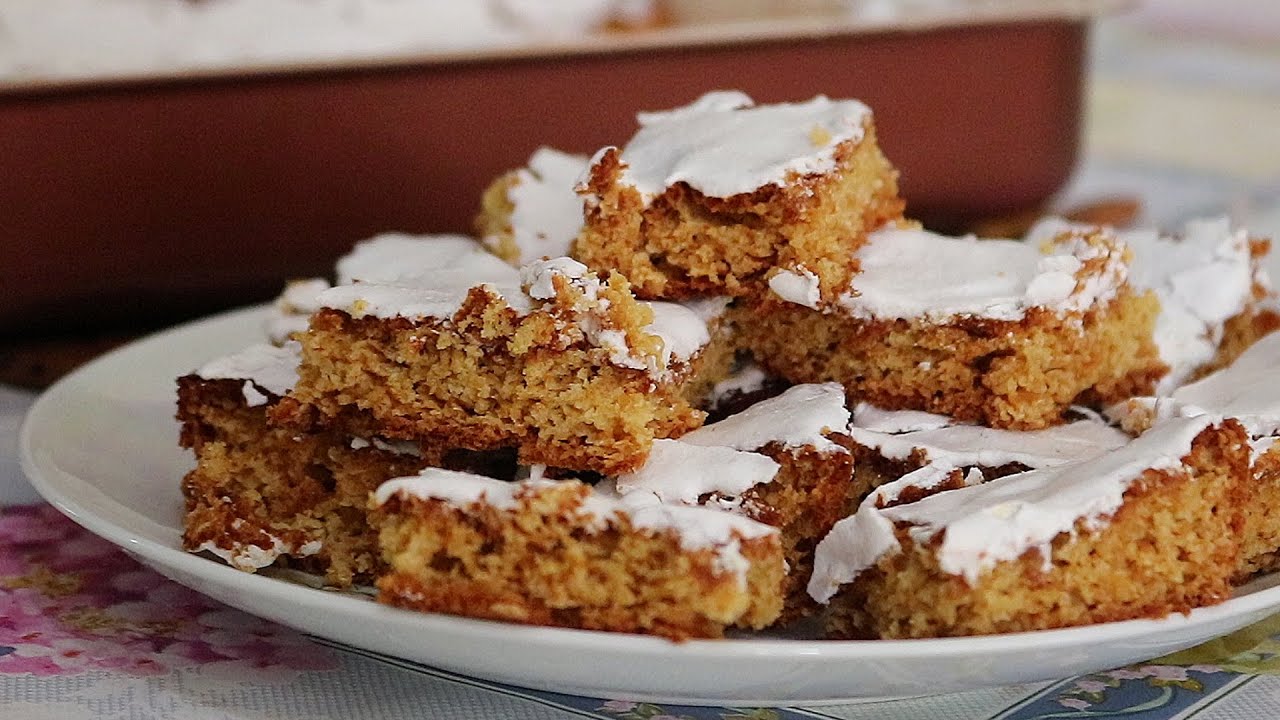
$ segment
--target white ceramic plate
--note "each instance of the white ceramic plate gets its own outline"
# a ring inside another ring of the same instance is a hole
[[[173,579],[235,607],[340,642],[466,674],[517,685],[594,697],[621,697],[693,704],[782,705],[827,703],[907,696],[1051,679],[1128,664],[1182,649],[1258,621],[1280,607],[1280,573],[1253,582],[1224,604],[1157,621],[1128,621],[1073,629],[986,637],[901,641],[833,641],[762,638],[674,643],[650,637],[522,626],[405,611],[383,606],[355,594],[319,590],[278,578],[243,573],[209,559],[182,552],[180,478],[193,462],[177,445],[174,379],[212,358],[260,340],[264,310],[249,309],[211,318],[152,336],[99,359],[53,386],[33,407],[20,434],[23,467],[40,493],[73,519]]]

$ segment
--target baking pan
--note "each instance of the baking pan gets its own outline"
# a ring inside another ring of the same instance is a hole
[[[285,278],[324,273],[353,240],[384,230],[467,231],[483,187],[500,172],[519,165],[541,144],[588,153],[632,135],[635,111],[680,105],[713,88],[741,88],[762,102],[806,99],[816,94],[861,98],[874,108],[881,144],[900,169],[909,213],[941,228],[1041,204],[1069,178],[1078,147],[1088,24],[1093,14],[1117,3],[1049,3],[1025,11],[849,25],[833,21],[732,22],[601,37],[574,46],[327,64],[247,67],[173,77],[114,77],[51,81],[12,77],[0,92],[0,266],[6,298],[0,305],[0,331],[27,334],[109,327],[143,327],[273,296]]]

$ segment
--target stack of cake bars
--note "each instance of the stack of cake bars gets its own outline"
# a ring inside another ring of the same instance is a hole
[[[275,564],[317,573],[332,587],[375,583],[380,601],[407,608],[515,622],[690,638],[777,627],[816,615],[833,638],[923,637],[1023,631],[1183,612],[1229,598],[1233,585],[1277,565],[1280,552],[1280,386],[1266,375],[1280,360],[1280,315],[1261,265],[1270,245],[1218,218],[1190,222],[1178,236],[1043,221],[1021,240],[939,236],[905,216],[895,170],[879,149],[871,110],[851,99],[757,106],[741,92],[716,92],[675,110],[641,113],[631,141],[585,158],[545,148],[485,191],[474,237],[384,235],[359,243],[327,277],[289,283],[269,315],[262,343],[214,360],[178,380],[178,418],[197,465],[184,479],[186,546],[250,572]]]

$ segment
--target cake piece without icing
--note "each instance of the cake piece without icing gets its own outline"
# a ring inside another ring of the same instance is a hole
[[[721,636],[727,627],[761,628],[773,622],[783,606],[780,591],[784,563],[776,529],[747,518],[707,508],[663,504],[644,492],[620,497],[575,481],[529,480],[513,484],[468,474],[429,469],[415,476],[393,480],[380,487],[372,500],[374,521],[379,527],[382,550],[390,571],[378,581],[379,601],[413,609],[532,624],[661,635],[675,639]]]
[[[810,308],[808,295],[785,288],[739,309],[740,340],[765,368],[794,382],[839,381],[853,398],[888,409],[922,410],[994,427],[1025,430],[1056,424],[1073,401],[1087,391],[1108,399],[1135,368],[1151,366],[1156,352],[1151,336],[1158,303],[1152,295],[1137,295],[1126,285],[1128,250],[1112,235],[1102,231],[1069,231],[1040,246],[1018,241],[944,237],[918,229],[894,226],[875,231],[854,255],[862,269],[836,303]]]
[[[817,97],[809,101],[758,106],[742,92],[714,92],[683,108],[638,115],[641,128],[623,149],[608,147],[596,154],[582,190],[586,199],[586,221],[571,254],[595,269],[617,269],[629,278],[642,298],[677,299],[702,294],[741,296],[760,291],[779,268],[813,279],[820,292],[834,294],[857,269],[850,256],[871,229],[900,216],[904,204],[897,195],[897,174],[878,148],[870,109],[856,101]]]

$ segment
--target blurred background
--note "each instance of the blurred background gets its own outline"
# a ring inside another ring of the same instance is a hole
[[[741,88],[762,101],[801,100],[819,93],[864,99],[874,108],[881,144],[900,170],[909,213],[938,229],[1014,236],[1045,211],[1118,224],[1177,225],[1191,215],[1228,212],[1259,234],[1280,233],[1280,5],[1270,0],[744,0],[496,0],[460,3],[447,0],[4,0],[0,10],[0,382],[37,387],[112,344],[176,321],[272,298],[287,278],[323,274],[355,240],[385,230],[468,232],[483,186],[543,144],[588,153],[631,136],[635,111],[680,105],[713,88]]]

